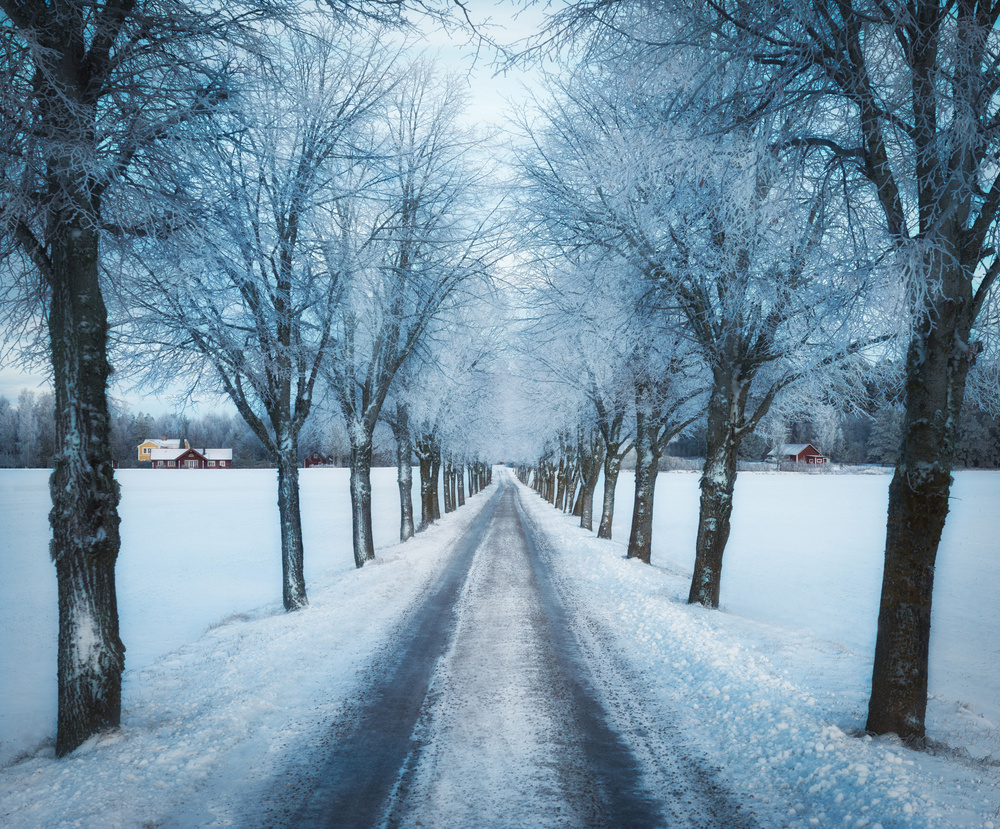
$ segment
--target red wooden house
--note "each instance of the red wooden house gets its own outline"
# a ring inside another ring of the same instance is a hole
[[[309,468],[317,466],[331,466],[335,464],[334,458],[318,451],[314,451],[304,458],[304,467]]]
[[[786,444],[775,448],[767,455],[766,460],[770,462],[791,463],[803,463],[811,465],[820,465],[828,462],[828,458],[824,456],[811,444]]]
[[[179,469],[199,469],[232,468],[232,449],[197,449],[189,447],[183,449],[176,448],[160,449],[153,449],[150,454],[152,468]]]

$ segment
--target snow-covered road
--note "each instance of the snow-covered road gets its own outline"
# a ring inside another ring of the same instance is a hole
[[[585,647],[572,631],[584,621],[556,580],[547,559],[545,534],[526,517],[519,502],[523,492],[501,471],[498,489],[456,545],[442,574],[424,599],[410,609],[395,646],[374,664],[332,729],[329,755],[309,770],[297,762],[277,779],[269,809],[285,813],[288,827],[514,827],[653,827],[750,826],[704,764],[677,740],[664,744],[671,733],[668,724],[643,722],[639,693],[606,655],[599,636],[591,635]],[[284,807],[275,810],[281,791],[286,793]]]

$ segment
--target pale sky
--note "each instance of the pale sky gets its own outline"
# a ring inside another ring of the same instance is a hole
[[[466,31],[447,32],[436,26],[428,26],[425,37],[415,45],[457,72],[469,72],[470,95],[469,120],[473,123],[503,127],[507,102],[525,100],[524,86],[531,84],[532,72],[530,68],[511,69],[497,75],[495,52],[485,46],[476,57],[474,44]],[[477,26],[487,22],[482,31],[496,42],[506,46],[517,42],[537,32],[545,16],[545,4],[532,5],[526,9],[520,8],[520,2],[479,2],[468,0],[469,14]],[[50,390],[44,373],[27,372],[10,359],[0,363],[0,394],[15,404],[20,391],[25,388],[41,393]],[[110,391],[111,397],[127,402],[134,412],[142,411],[158,415],[176,411],[179,407],[169,395],[161,397],[126,391],[113,385]]]

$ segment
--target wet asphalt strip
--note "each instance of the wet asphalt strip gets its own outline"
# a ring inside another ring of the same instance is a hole
[[[315,779],[309,800],[287,825],[299,829],[329,828],[350,829],[380,826],[386,804],[414,747],[411,737],[422,710],[436,664],[449,645],[455,626],[455,606],[473,559],[498,504],[498,495],[492,496],[464,535],[438,583],[409,621],[388,657],[377,665],[377,673],[364,684],[363,699],[349,709],[351,716],[347,728],[336,727],[331,752]]]

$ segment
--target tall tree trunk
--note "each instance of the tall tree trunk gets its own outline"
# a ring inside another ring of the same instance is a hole
[[[304,576],[303,545],[299,496],[298,453],[297,442],[290,438],[283,439],[279,436],[278,444],[281,449],[276,457],[278,488],[278,503],[282,557],[283,591],[283,604],[286,611],[292,611],[308,605]]]
[[[651,559],[652,524],[655,488],[657,478],[661,448],[657,439],[659,425],[644,404],[651,402],[645,399],[649,389],[637,381],[636,388],[637,403],[635,447],[636,455],[634,507],[627,556],[649,563]]]
[[[397,479],[400,501],[400,541],[404,542],[413,537],[415,531],[412,495],[412,461],[413,449],[408,420],[408,413],[405,404],[397,403],[396,416],[392,422],[392,429],[396,443]]]
[[[360,424],[355,424],[355,428],[349,430],[351,445],[350,468],[350,486],[352,509],[352,532],[355,563],[358,568],[375,558],[372,524],[371,481],[372,449],[372,437],[369,431]]]
[[[598,538],[607,539],[612,539],[612,526],[614,514],[616,488],[622,462],[622,457],[609,449],[604,459],[604,484],[602,514],[597,534]]]
[[[444,462],[444,477],[443,475],[445,511],[447,513],[453,512],[457,506],[457,502],[455,482],[455,467],[450,456]]]
[[[604,458],[602,445],[595,445],[585,448],[584,460],[581,470],[581,485],[578,499],[579,513],[582,528],[591,531],[593,527],[593,504],[596,488]]]
[[[969,365],[968,347],[972,319],[969,281],[956,274],[941,273],[942,290],[935,309],[913,335],[907,355],[906,401],[902,445],[889,492],[885,558],[871,692],[866,729],[876,733],[895,733],[908,742],[920,745],[924,742],[932,595],[936,556],[949,505],[949,497],[956,436]]]
[[[579,477],[577,467],[572,466],[567,476],[567,481],[566,496],[564,504],[564,512],[571,515],[575,506],[577,490],[578,490]]]
[[[464,506],[466,498],[465,489],[465,468],[464,464],[459,464],[456,471],[456,484],[457,500],[458,506]]]
[[[566,485],[567,481],[566,472],[566,458],[561,450],[556,477],[556,494],[554,502],[554,506],[562,512],[566,496]]]
[[[421,527],[426,527],[434,522],[434,496],[437,486],[437,481],[433,474],[433,439],[425,435],[418,438],[416,445],[416,450],[419,463],[421,507]]]
[[[738,367],[727,367],[715,371],[712,394],[709,401],[706,434],[706,459],[700,483],[701,495],[694,570],[688,601],[716,609],[719,604],[723,555],[729,538],[734,488],[737,475],[738,427],[742,422],[749,382],[738,383]]]
[[[441,479],[442,458],[440,446],[435,441],[431,448],[431,476],[433,481],[433,485],[430,492],[430,503],[432,511],[433,520],[440,520],[441,516],[441,508],[439,488],[439,482]]]
[[[107,315],[99,284],[98,235],[92,223],[76,223],[62,215],[53,220],[56,237],[51,242],[49,329],[55,393],[57,456],[50,483],[53,506],[49,516],[52,533],[50,550],[56,569],[59,612],[58,657],[58,702],[56,754],[63,757],[97,732],[120,725],[121,687],[125,648],[120,638],[115,581],[115,567],[120,547],[118,504],[119,490],[113,470],[107,388],[110,367],[107,358]]]

